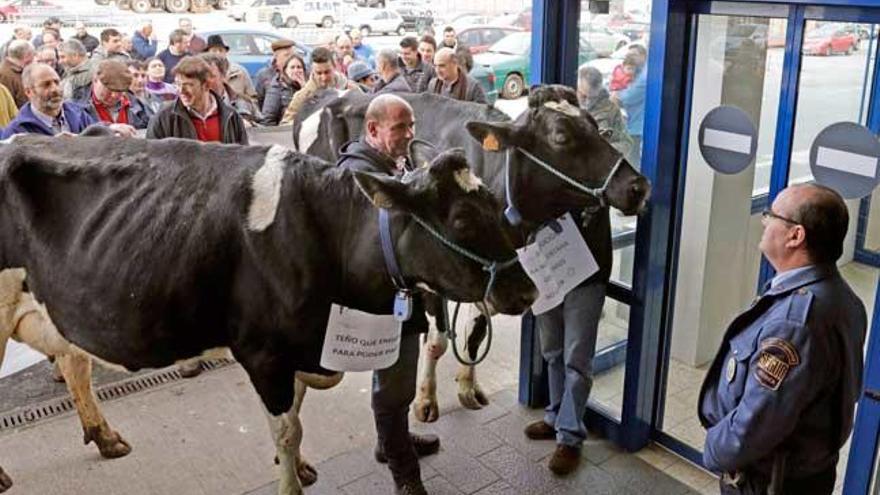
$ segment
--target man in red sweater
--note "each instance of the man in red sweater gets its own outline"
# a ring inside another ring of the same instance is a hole
[[[146,135],[147,139],[162,139],[168,137],[186,138],[207,142],[214,142],[248,144],[248,139],[243,121],[236,111],[209,89],[209,81],[211,70],[207,63],[197,57],[185,57],[174,69],[175,81],[179,89],[179,96],[172,104],[164,107],[151,119]]]

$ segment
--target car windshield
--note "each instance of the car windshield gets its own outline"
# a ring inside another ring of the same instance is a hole
[[[513,33],[503,38],[491,46],[488,51],[495,53],[515,55],[523,55],[527,53],[529,49],[531,41],[531,32],[523,32],[521,33]]]

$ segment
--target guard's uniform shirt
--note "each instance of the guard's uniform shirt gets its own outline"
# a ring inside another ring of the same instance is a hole
[[[731,323],[702,386],[698,404],[700,421],[707,430],[703,459],[708,468],[722,473],[753,472],[769,480],[777,454],[786,453],[784,480],[803,479],[833,467],[838,459],[838,452],[851,432],[854,408],[860,394],[863,365],[862,356],[866,330],[865,307],[832,264],[811,266],[780,274],[769,290]]]

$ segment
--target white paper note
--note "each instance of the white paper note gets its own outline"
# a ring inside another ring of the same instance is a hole
[[[547,226],[538,232],[535,242],[517,250],[518,257],[524,269],[539,290],[539,296],[531,309],[534,314],[541,314],[559,305],[564,299],[565,295],[582,282],[598,271],[598,264],[586,244],[570,214],[567,213],[558,219],[563,231],[558,234]]]
[[[338,371],[364,371],[388,368],[398,360],[400,345],[400,324],[390,315],[375,315],[339,306],[333,304],[322,351],[321,366],[329,370]]]

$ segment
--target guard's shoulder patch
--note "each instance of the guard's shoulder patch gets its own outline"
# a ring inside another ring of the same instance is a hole
[[[780,338],[772,337],[761,341],[759,354],[755,371],[755,378],[761,385],[771,390],[777,390],[784,380],[791,369],[800,363],[800,358],[797,350],[791,342]]]

